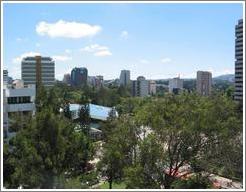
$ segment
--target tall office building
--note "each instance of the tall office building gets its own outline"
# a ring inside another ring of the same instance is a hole
[[[103,76],[99,75],[97,76],[88,76],[88,84],[93,87],[98,88],[102,87],[103,85]]]
[[[150,80],[149,83],[149,94],[151,95],[155,95],[156,93],[156,82],[154,80]]]
[[[183,86],[183,80],[178,77],[176,78],[170,79],[169,82],[169,92],[171,93],[178,94],[181,90],[182,92]]]
[[[149,81],[146,80],[143,76],[139,76],[137,79],[137,80],[132,81],[132,95],[135,96],[143,97],[148,96],[149,92]]]
[[[76,68],[72,69],[71,74],[71,82],[72,86],[78,87],[82,87],[86,85],[87,85],[88,72],[87,68],[81,67],[82,68],[78,68],[74,67]]]
[[[197,91],[200,95],[207,96],[211,94],[212,80],[212,74],[211,72],[203,71],[197,71],[197,78],[196,85]]]
[[[8,71],[7,70],[3,70],[3,82],[4,84],[8,84]]]
[[[21,67],[22,73],[21,71],[22,79],[23,80],[25,85],[31,84],[35,84],[37,86],[42,85],[47,87],[52,86],[54,85],[55,79],[55,63],[53,59],[49,57],[36,56],[32,57],[27,57],[23,58],[21,65],[22,69]]]
[[[128,70],[121,70],[120,79],[120,85],[125,86],[129,85],[130,83],[130,71]]]
[[[238,101],[243,101],[243,21],[241,18],[238,22],[238,23],[235,28],[235,34],[236,38],[235,43],[235,80],[235,88],[234,99]]]

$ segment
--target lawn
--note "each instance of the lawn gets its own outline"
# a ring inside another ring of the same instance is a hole
[[[125,183],[123,182],[113,182],[112,187],[112,189],[125,189],[126,187]],[[105,182],[99,186],[99,189],[109,189],[109,183],[107,182]]]

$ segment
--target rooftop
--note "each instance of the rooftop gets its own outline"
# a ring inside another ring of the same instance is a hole
[[[93,119],[103,120],[103,121],[107,120],[107,119],[109,115],[109,113],[112,109],[113,108],[97,105],[93,104],[89,104],[89,109],[90,117]],[[78,113],[79,109],[80,109],[80,105],[78,104],[70,104],[70,111]],[[78,116],[78,114],[75,114],[74,118],[77,118]]]

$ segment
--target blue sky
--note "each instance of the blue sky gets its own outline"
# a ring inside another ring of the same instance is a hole
[[[230,73],[234,73],[234,61],[235,25],[238,19],[243,18],[243,5],[238,3],[222,4],[208,3],[197,4],[193,3],[187,4],[118,4],[44,4],[12,4],[5,3],[3,7],[3,40],[4,68],[9,70],[9,75],[15,78],[21,78],[21,58],[27,55],[39,54],[53,57],[56,62],[55,68],[56,78],[62,80],[64,73],[69,73],[73,67],[87,67],[89,75],[103,75],[104,79],[119,78],[121,68],[131,70],[131,79],[136,79],[136,77],[142,75],[149,79],[170,78],[180,74],[181,78],[196,77],[196,70],[211,70],[214,76]]]

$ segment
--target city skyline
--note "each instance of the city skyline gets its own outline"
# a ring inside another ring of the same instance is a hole
[[[21,78],[21,60],[23,56],[31,56],[38,54],[55,58],[55,76],[58,80],[62,80],[64,73],[70,73],[73,67],[86,67],[89,75],[103,75],[105,79],[119,78],[121,69],[131,70],[131,79],[135,79],[141,75],[149,79],[155,79],[172,78],[180,74],[181,78],[195,78],[197,70],[206,70],[212,72],[214,76],[234,73],[235,49],[235,25],[242,16],[243,12],[243,4],[235,3],[228,4],[214,3],[200,4],[196,3],[184,4],[139,4],[58,4],[54,5],[45,3],[41,4],[28,3],[24,5],[20,4],[4,4],[3,32],[4,42],[4,59],[3,68],[8,70],[10,77]],[[20,14],[25,12],[30,14]]]

